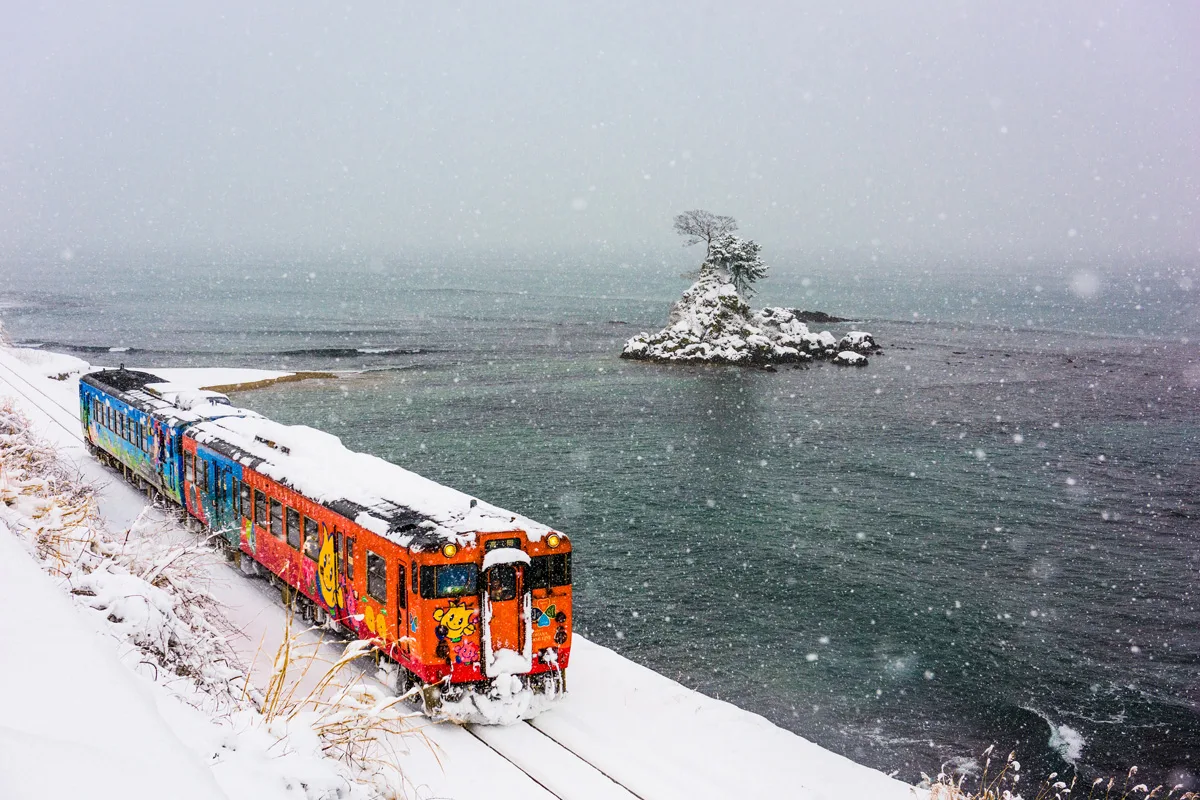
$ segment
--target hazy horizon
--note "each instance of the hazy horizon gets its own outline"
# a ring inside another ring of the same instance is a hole
[[[834,7],[765,3],[741,6],[520,3],[460,8],[383,5],[333,9],[219,2],[202,7],[67,2],[11,9],[0,62],[9,78],[0,87],[0,254],[46,258],[58,254],[185,253],[196,259],[238,253],[386,259],[414,254],[583,254],[599,259],[638,251],[670,265],[698,259],[670,232],[673,214],[697,206],[737,217],[743,234],[761,242],[769,262],[824,256],[894,264],[932,260],[970,264],[1134,262],[1149,258],[1194,262],[1200,252],[1200,54],[1200,8],[1184,3],[1080,2],[992,9],[951,1],[921,11],[873,0]]]

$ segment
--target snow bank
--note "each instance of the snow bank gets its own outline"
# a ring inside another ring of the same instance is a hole
[[[88,371],[92,368],[87,362],[74,356],[46,351],[34,348],[11,348],[8,352],[14,357],[31,368],[39,375],[57,380],[64,380]]]
[[[45,800],[85,798],[92,800],[159,800],[163,797],[209,799],[227,797],[198,756],[187,749],[158,712],[154,695],[119,661],[111,645],[82,620],[62,590],[40,569],[6,524],[0,520],[0,589],[6,609],[36,609],[36,614],[0,613],[0,684],[5,687],[0,735],[0,795],[7,800]]]
[[[838,340],[828,331],[813,333],[790,309],[770,307],[753,312],[739,294],[727,274],[705,265],[699,278],[671,309],[668,326],[654,335],[643,331],[627,341],[621,354],[622,358],[672,363],[720,363],[761,365],[779,363],[802,363],[817,358],[834,359],[838,351]],[[869,350],[875,349],[874,339],[868,332],[853,332],[856,342],[870,342]],[[859,345],[848,345],[844,348],[857,349]]]

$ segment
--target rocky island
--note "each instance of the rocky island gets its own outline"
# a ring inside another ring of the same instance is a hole
[[[812,332],[800,318],[796,310],[770,306],[753,312],[742,295],[753,281],[765,275],[766,267],[758,257],[758,244],[725,233],[713,237],[697,279],[671,308],[667,327],[654,334],[642,332],[626,341],[621,358],[659,362],[695,364],[712,363],[756,365],[760,366],[783,363],[803,363],[821,358],[845,366],[867,366],[866,354],[880,352],[874,337],[866,331],[850,331],[839,339],[828,331]]]

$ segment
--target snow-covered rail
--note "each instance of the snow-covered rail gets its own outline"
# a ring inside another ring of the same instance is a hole
[[[602,770],[530,723],[504,727],[467,725],[466,730],[549,792],[562,800],[595,800],[609,797],[613,800],[647,800],[616,781]]]

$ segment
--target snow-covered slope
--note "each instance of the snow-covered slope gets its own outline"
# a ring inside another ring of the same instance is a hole
[[[66,595],[31,558],[5,523],[0,520],[0,592],[7,612],[0,615],[0,682],[4,688],[0,706],[0,796],[8,800],[39,800],[62,797],[98,800],[159,800],[165,797],[200,800],[226,797],[206,766],[178,738],[160,714],[154,686],[137,678],[115,655],[112,645],[82,619]]]

